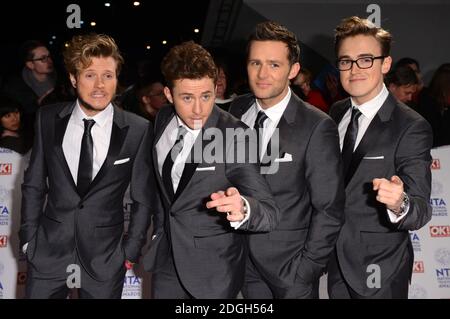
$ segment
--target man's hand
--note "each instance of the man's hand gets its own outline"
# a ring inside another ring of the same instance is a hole
[[[234,187],[230,187],[225,191],[219,191],[211,194],[211,201],[206,202],[206,207],[209,209],[215,208],[219,212],[227,214],[227,220],[231,222],[237,222],[242,221],[245,217],[244,208],[244,204],[240,194],[238,190]]]
[[[397,176],[395,175],[391,177],[390,181],[384,178],[377,178],[373,179],[373,190],[377,192],[376,200],[386,205],[387,208],[394,212],[399,212],[403,199],[404,186],[402,180]]]

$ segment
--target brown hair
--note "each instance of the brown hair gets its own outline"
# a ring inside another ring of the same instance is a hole
[[[184,79],[201,79],[205,77],[213,79],[215,85],[217,82],[217,77],[218,73],[217,68],[211,55],[206,49],[192,41],[188,41],[176,46],[172,48],[163,59],[161,65],[161,69],[167,83],[168,87],[172,89],[175,80]]]
[[[247,55],[248,55],[252,41],[280,41],[286,44],[288,51],[288,58],[290,65],[299,62],[300,54],[300,47],[299,47],[296,35],[284,26],[276,22],[272,21],[268,21],[257,24],[252,34],[249,36],[247,48]]]
[[[85,35],[78,35],[73,37],[65,50],[63,54],[66,68],[69,73],[76,76],[83,70],[90,66],[93,57],[111,57],[117,62],[116,76],[118,76],[124,61],[116,44],[112,37],[102,34],[96,34],[93,33]]]
[[[362,19],[356,16],[351,16],[353,17],[344,18],[339,25],[335,28],[335,51],[337,56],[341,44],[344,39],[355,36],[360,35],[373,36],[380,44],[383,56],[390,56],[390,51],[392,39],[392,35],[387,31],[381,28],[375,26],[373,23],[366,19]]]
[[[445,63],[440,66],[436,71],[433,76],[429,87],[430,91],[430,95],[435,99],[442,110],[448,105],[448,99],[450,95],[450,63]]]

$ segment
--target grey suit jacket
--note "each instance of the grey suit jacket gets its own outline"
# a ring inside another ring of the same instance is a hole
[[[83,266],[90,275],[99,280],[106,280],[116,274],[124,265],[125,258],[137,263],[151,218],[151,213],[156,189],[152,166],[151,149],[153,134],[152,125],[144,119],[115,107],[110,145],[105,161],[84,197],[80,197],[64,156],[62,144],[67,125],[75,104],[73,102],[42,107],[37,113],[35,139],[29,166],[26,170],[22,187],[22,217],[20,231],[21,245],[28,242],[27,257],[30,264],[44,276],[52,277],[56,274],[66,274],[66,267],[74,262],[74,254],[75,247]],[[130,184],[132,204],[128,234],[124,238],[123,196]],[[116,165],[114,161],[129,158],[129,161]]]
[[[247,159],[241,164],[224,157],[222,162],[207,163],[202,155],[199,162],[186,164],[173,202],[170,201],[162,182],[157,166],[156,144],[168,124],[175,114],[173,105],[169,105],[159,111],[155,124],[156,136],[153,149],[155,170],[160,190],[163,209],[156,217],[154,237],[149,251],[144,258],[144,266],[147,271],[157,272],[168,256],[172,254],[179,278],[185,288],[196,298],[230,298],[235,297],[243,284],[246,256],[245,241],[240,231],[269,231],[275,228],[279,219],[279,211],[273,199],[268,186],[259,173],[259,165],[249,163]],[[211,193],[229,188],[233,186],[249,201],[251,212],[249,220],[237,231],[232,228],[226,219],[226,215],[206,208],[206,203],[210,198]],[[215,105],[211,114],[194,144],[193,150],[199,147],[203,152],[214,139],[207,131],[213,127],[225,136],[226,129],[247,128],[244,124]],[[241,147],[244,141],[240,134],[219,144],[224,155]],[[198,170],[206,167],[214,167],[214,170]]]
[[[279,158],[288,158],[290,154],[292,161],[279,161],[273,158],[270,165],[278,164],[278,170],[273,174],[264,175],[281,213],[280,222],[275,230],[266,234],[248,234],[250,256],[258,270],[272,285],[283,288],[288,288],[293,286],[297,276],[308,284],[317,281],[325,268],[343,222],[344,192],[338,135],[337,127],[330,117],[310,104],[304,102],[293,93],[286,109],[279,122]],[[230,113],[239,118],[254,104],[255,98],[251,93],[237,98],[231,104]]]
[[[371,272],[367,272],[368,265],[375,264],[381,267],[381,287],[389,285],[391,279],[401,272],[412,273],[413,253],[408,231],[419,229],[431,219],[432,212],[430,204],[431,174],[430,168],[431,162],[430,150],[432,146],[432,131],[430,125],[418,114],[410,108],[398,101],[390,94],[370,124],[354,153],[347,178],[346,190],[345,223],[341,231],[337,244],[337,254],[340,268],[348,284],[359,294],[369,296],[376,293],[377,289],[367,287],[366,281]],[[394,224],[390,222],[385,205],[378,202],[372,184],[373,178],[385,178],[389,180],[394,175],[398,175],[404,183],[404,187],[411,200],[409,212],[401,222]],[[351,104],[351,100],[348,98],[334,104],[330,111],[331,116],[338,124]]]

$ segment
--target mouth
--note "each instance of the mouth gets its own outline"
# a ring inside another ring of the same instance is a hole
[[[267,83],[256,83],[256,86],[260,88],[267,88],[271,86],[271,84]]]
[[[91,97],[95,99],[101,99],[106,97],[107,95],[107,94],[99,92],[95,92],[91,94]]]

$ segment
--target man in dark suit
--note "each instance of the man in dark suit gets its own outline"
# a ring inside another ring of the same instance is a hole
[[[29,166],[26,171],[22,188],[22,216],[20,232],[20,240],[28,260],[28,275],[26,291],[27,298],[66,298],[70,288],[77,287],[81,298],[120,298],[126,269],[125,262],[136,263],[149,226],[155,188],[151,161],[152,127],[146,120],[113,106],[111,102],[115,94],[118,76],[123,60],[113,39],[104,35],[74,36],[65,54],[65,62],[72,83],[78,94],[77,102],[42,107],[37,113],[35,139]],[[128,233],[124,236],[123,196],[129,184],[133,202]]]
[[[245,148],[245,125],[215,105],[215,90],[217,79],[217,69],[211,56],[204,48],[190,41],[172,48],[163,60],[162,69],[168,86],[163,90],[172,105],[160,109],[155,122],[155,145],[153,149],[154,163],[164,209],[156,218],[155,229],[150,249],[144,258],[144,266],[147,271],[152,271],[152,293],[154,298],[235,298],[241,288],[245,271],[246,251],[244,239],[240,231],[269,231],[275,228],[279,218],[279,213],[266,182],[259,174],[257,162],[251,163]]]
[[[335,254],[331,260],[328,270],[329,294],[331,298],[408,298],[408,282],[412,273],[413,252],[408,231],[419,229],[430,220],[432,212],[429,204],[431,183],[430,166],[431,162],[430,149],[432,145],[432,135],[430,126],[421,116],[389,94],[383,82],[383,75],[387,73],[391,65],[390,49],[391,34],[366,20],[354,16],[343,20],[336,30],[336,43],[337,63],[343,88],[349,93],[350,97],[335,104],[329,113],[338,124],[344,167],[346,197],[345,222],[338,239]]]
[[[289,89],[289,81],[295,77],[300,69],[299,58],[300,51],[295,34],[275,22],[265,22],[258,25],[250,37],[248,46],[247,69],[250,87],[253,93],[239,97],[232,102],[230,112],[248,125],[258,130],[261,137],[260,149],[261,165],[267,168],[263,176],[268,183],[281,213],[280,223],[273,232],[262,234],[251,234],[247,236],[250,255],[247,267],[245,284],[242,295],[247,298],[318,298],[319,279],[327,264],[343,221],[344,196],[337,127],[330,117],[315,107],[301,100]]]

